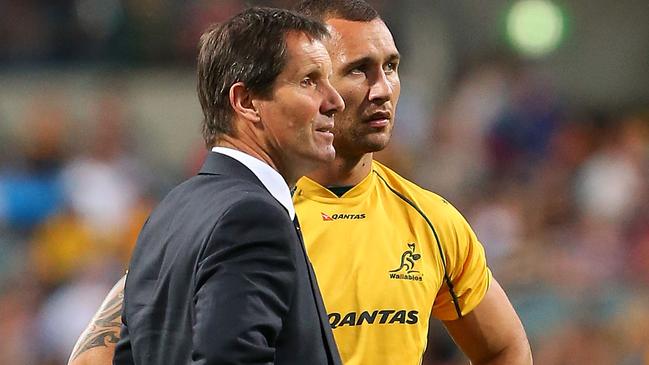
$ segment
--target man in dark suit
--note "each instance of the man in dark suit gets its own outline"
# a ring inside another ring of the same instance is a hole
[[[203,130],[207,145],[213,148],[199,174],[172,190],[149,217],[139,237],[130,265],[125,287],[122,334],[115,353],[114,364],[336,364],[340,362],[314,275],[305,252],[288,188],[300,177],[322,163],[333,159],[333,114],[345,108],[342,99],[329,83],[331,62],[322,41],[329,34],[322,24],[284,10],[253,7],[207,32],[202,36],[198,60],[198,94],[205,117]]]

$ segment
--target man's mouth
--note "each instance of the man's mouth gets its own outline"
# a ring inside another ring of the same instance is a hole
[[[315,129],[317,135],[321,136],[321,137],[326,139],[329,143],[332,143],[333,139],[334,136],[332,131],[334,127],[334,123],[330,123],[319,127]]]
[[[390,123],[391,117],[391,113],[386,111],[379,111],[373,113],[366,119],[366,123],[371,127],[376,128],[381,128],[385,127]]]
[[[334,124],[326,124],[328,125],[324,125],[316,129],[317,132],[326,133],[332,133],[332,130],[334,126]]]

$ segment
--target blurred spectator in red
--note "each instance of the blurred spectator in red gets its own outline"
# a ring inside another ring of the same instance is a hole
[[[3,340],[0,343],[0,364],[38,364],[38,355],[34,345],[38,331],[33,321],[40,302],[43,298],[43,294],[35,281],[30,278],[27,268],[21,268],[21,272],[3,282],[0,286],[0,329],[0,335]]]

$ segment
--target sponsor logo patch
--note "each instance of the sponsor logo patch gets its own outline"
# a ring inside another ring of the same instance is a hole
[[[367,218],[365,213],[351,214],[346,214],[340,213],[329,215],[323,212],[320,213],[323,221],[347,220],[358,220]]]
[[[423,281],[422,275],[419,271],[415,269],[416,262],[421,259],[421,254],[415,252],[416,248],[416,243],[412,242],[407,244],[408,248],[401,256],[400,263],[399,267],[395,269],[388,272],[389,279],[403,280],[418,281]]]

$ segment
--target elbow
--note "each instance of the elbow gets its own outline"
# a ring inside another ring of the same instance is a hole
[[[523,331],[523,334],[513,343],[511,353],[512,351],[512,362],[507,362],[507,364],[533,365],[533,359],[530,345],[527,336]]]
[[[472,362],[475,365],[532,365],[533,363],[531,348],[526,336],[522,336],[516,340],[511,342],[505,347],[498,351],[488,358]]]

